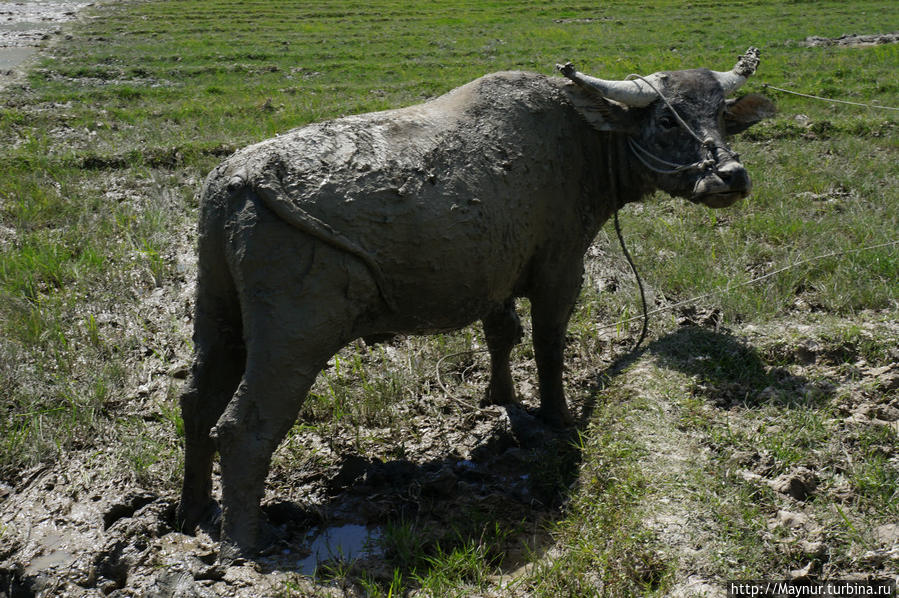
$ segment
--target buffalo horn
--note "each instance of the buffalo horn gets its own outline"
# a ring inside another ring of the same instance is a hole
[[[713,76],[717,79],[724,92],[725,96],[729,95],[735,91],[744,84],[748,77],[754,74],[759,64],[759,52],[758,48],[750,47],[745,54],[740,56],[738,62],[731,71],[725,72],[712,71]]]
[[[631,107],[645,107],[658,97],[652,86],[641,80],[627,80],[621,81],[605,80],[586,75],[576,70],[570,62],[565,65],[556,65],[562,74],[580,86],[598,94],[607,99],[612,100]],[[657,85],[656,74],[646,78]]]

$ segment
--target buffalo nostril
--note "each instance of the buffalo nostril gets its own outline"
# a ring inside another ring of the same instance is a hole
[[[717,173],[718,177],[732,190],[747,190],[750,186],[750,180],[746,170],[739,162],[730,162],[718,168]]]

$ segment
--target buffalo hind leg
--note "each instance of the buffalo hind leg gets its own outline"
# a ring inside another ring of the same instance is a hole
[[[334,335],[333,322],[317,312],[318,301],[300,301],[285,295],[279,297],[273,292],[262,295],[265,301],[258,301],[250,294],[244,301],[246,349],[246,367],[239,387],[215,426],[213,434],[220,456],[222,484],[222,561],[241,555],[250,556],[263,546],[263,518],[260,505],[273,453],[294,424],[301,406],[317,375],[332,355],[342,346],[345,338]],[[330,305],[339,309],[340,303],[333,300]]]
[[[223,412],[238,386],[244,368],[245,354],[238,316],[233,323],[212,315],[213,310],[206,310],[200,298],[195,323],[194,338],[196,353],[188,386],[180,400],[185,439],[185,467],[181,497],[176,513],[176,525],[185,532],[191,532],[210,512],[214,504],[211,494],[211,476],[215,445],[209,434],[211,429]]]
[[[252,355],[248,360],[247,372],[234,397],[213,430],[221,460],[222,492],[222,544],[221,557],[223,561],[239,556],[250,556],[263,546],[263,520],[260,503],[264,495],[264,484],[269,471],[272,454],[294,424],[301,405],[318,371],[298,372],[295,364],[289,367],[264,371],[254,370]]]
[[[491,359],[491,375],[486,397],[481,404],[513,404],[517,401],[510,369],[510,354],[513,347],[522,339],[522,329],[520,321],[515,309],[514,299],[510,298],[499,308],[489,314],[483,320],[485,335]]]

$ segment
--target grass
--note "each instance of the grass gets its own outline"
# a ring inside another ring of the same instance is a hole
[[[487,72],[514,68],[551,74],[555,63],[571,58],[583,71],[607,77],[699,66],[726,70],[749,44],[762,47],[762,67],[746,90],[764,93],[763,83],[851,101],[899,106],[899,46],[807,48],[796,44],[807,36],[899,31],[899,16],[890,1],[732,3],[723,22],[720,7],[710,2],[523,3],[505,2],[226,2],[158,0],[99,3],[72,29],[72,39],[46,49],[24,83],[4,90],[0,124],[0,480],[14,484],[29,468],[75,451],[119,446],[110,466],[139,483],[172,492],[177,484],[181,427],[172,372],[183,371],[190,352],[190,302],[197,190],[206,171],[234,149],[308,122],[424,101]],[[786,573],[812,559],[819,573],[877,572],[862,556],[872,548],[872,529],[895,519],[899,478],[897,433],[874,416],[895,406],[895,388],[871,372],[896,362],[899,250],[894,244],[899,221],[897,118],[889,111],[838,106],[770,92],[781,112],[733,141],[754,179],[753,198],[730,210],[711,211],[660,195],[621,213],[627,243],[658,306],[703,295],[695,306],[657,315],[649,351],[618,370],[608,364],[622,344],[632,340],[627,328],[597,329],[640,312],[635,287],[607,229],[600,233],[584,290],[569,330],[569,387],[574,401],[596,405],[583,436],[535,469],[535,490],[565,506],[549,525],[554,551],[533,549],[533,568],[508,591],[537,595],[662,595],[678,585],[689,569],[708,580]],[[438,419],[478,401],[489,370],[480,330],[370,347],[357,343],[340,353],[316,383],[293,435],[353,436],[352,449],[377,458],[410,458],[414,417]],[[518,539],[520,522],[500,519],[500,527],[446,531],[438,537],[414,536],[402,522],[391,537],[389,577],[348,570],[341,574],[373,595],[397,595],[415,588],[436,596],[496,589],[505,550]],[[718,550],[696,561],[665,549],[665,537],[651,516],[654,503],[668,496],[707,512]],[[640,417],[678,431],[708,458],[651,476],[654,450]],[[818,490],[806,504],[797,504],[740,470],[771,480],[803,466],[818,473]],[[289,442],[276,459],[275,474],[321,461],[322,455]],[[784,510],[800,510],[814,521],[799,532],[769,527],[768,520]],[[536,379],[528,343],[515,349],[516,378]],[[804,553],[799,540],[826,543],[822,553]],[[781,273],[753,283],[758,276],[792,265]],[[634,381],[647,371],[652,385]]]

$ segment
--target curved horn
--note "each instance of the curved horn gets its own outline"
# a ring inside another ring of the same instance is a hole
[[[744,84],[748,77],[754,74],[759,64],[759,49],[755,47],[750,47],[745,54],[740,56],[738,62],[731,71],[725,72],[712,71],[713,76],[717,79],[724,92],[725,96],[729,95],[735,91]]]
[[[591,92],[596,93],[607,99],[612,100],[631,107],[644,107],[659,97],[656,92],[649,84],[641,80],[631,80],[619,81],[605,80],[585,75],[577,71],[571,62],[564,65],[556,65],[562,74],[581,87]],[[657,75],[653,75],[647,78],[651,80]]]

